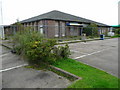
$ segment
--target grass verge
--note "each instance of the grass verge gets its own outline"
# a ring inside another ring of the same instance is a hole
[[[72,59],[66,59],[64,60],[60,60],[54,64],[52,65],[54,66],[62,69],[76,75],[83,78],[81,79],[83,80],[80,80],[74,83],[67,88],[118,88],[118,79],[120,82],[120,78],[119,80],[118,78],[107,73],[98,69],[92,67],[81,63]]]

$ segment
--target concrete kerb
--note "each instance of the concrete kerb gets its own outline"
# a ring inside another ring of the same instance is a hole
[[[64,77],[69,77],[73,79],[72,81],[74,82],[72,84],[78,81],[78,80],[81,80],[82,78],[75,75],[64,70],[59,68],[51,65],[49,66],[51,68],[54,69],[54,70],[51,70],[56,73],[57,70],[59,72],[65,75]],[[55,70],[55,71],[54,71]]]
[[[68,41],[58,42],[58,44],[61,44],[72,43],[85,42],[91,41],[100,40],[100,38],[94,38],[96,39],[92,39],[80,40],[76,40]],[[104,38],[106,39],[110,39],[109,36],[108,38]]]
[[[71,77],[75,79],[82,79],[82,78],[75,75],[64,70],[54,66],[50,65],[50,69],[51,68],[63,73],[63,74],[67,74],[66,75]]]
[[[1,45],[9,49],[13,49],[13,45],[12,42],[8,41],[10,40],[5,41],[5,40],[1,42],[3,43],[0,43]]]
[[[11,49],[13,48],[9,46],[4,44],[0,44],[3,46],[9,49]]]
[[[83,42],[87,41],[91,41],[100,40],[99,38],[94,38],[96,39],[86,39],[85,41],[81,40],[76,40],[68,41],[58,42],[56,43],[60,44],[73,43]],[[4,43],[1,44],[1,45],[9,49],[13,49],[13,46],[9,45],[8,43],[8,45]],[[110,39],[109,36],[108,38],[104,38],[106,39]]]

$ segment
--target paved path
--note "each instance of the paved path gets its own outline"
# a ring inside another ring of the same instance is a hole
[[[97,68],[105,71],[113,75],[118,77],[118,39],[116,38],[112,39],[109,39],[96,41],[92,41],[84,43],[84,42],[77,43],[73,43],[69,44],[71,52],[72,52],[72,55],[70,57],[84,63]]]
[[[50,71],[36,70],[28,68],[23,67],[22,65],[27,64],[22,58],[17,55],[10,53],[10,50],[7,49],[1,46],[0,47],[1,49],[2,47],[2,53],[0,55],[2,62],[2,69],[0,71],[0,75],[3,77],[0,77],[1,82],[2,80],[2,85],[0,82],[0,87],[7,88],[64,88],[68,86],[68,85],[72,83],[71,82],[65,78],[58,75]]]

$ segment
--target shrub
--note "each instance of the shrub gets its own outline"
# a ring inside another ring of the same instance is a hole
[[[39,41],[42,40],[43,37],[44,36],[36,31],[32,31],[28,30],[31,28],[27,28],[23,31],[18,31],[12,38],[12,42],[13,40],[14,46],[13,47],[18,54],[24,54],[25,50],[26,46],[27,48],[27,43],[35,41]]]
[[[70,54],[69,46],[66,44],[65,46],[61,46],[55,47],[56,43],[56,40],[52,39],[44,39],[41,41],[30,42],[27,47],[25,51],[26,51],[25,56],[27,56],[28,59],[30,64],[40,64],[38,63],[44,62],[48,64],[51,64],[57,61],[58,60],[62,59],[63,58],[68,58]]]
[[[62,58],[66,58],[69,57],[70,53],[69,47],[67,43],[64,47],[62,46],[61,45],[59,51],[60,49],[60,55]]]
[[[110,37],[112,38],[116,38],[120,37],[120,34],[113,36]]]
[[[36,64],[40,63],[41,62],[45,62],[49,64],[54,62],[56,59],[54,56],[54,53],[51,53],[51,52],[53,48],[56,43],[56,41],[52,39],[44,39],[40,41],[36,41],[28,43],[27,47],[25,51],[26,51],[25,54],[26,58],[27,57],[29,61],[29,63]]]
[[[115,34],[120,35],[120,28],[116,29],[115,30]]]
[[[20,31],[16,33],[17,34],[13,36],[14,49],[17,53],[18,54],[22,55],[23,57],[27,58],[28,62],[31,64],[36,64],[38,65],[43,62],[49,64],[51,64],[58,60],[62,58],[67,58],[69,55],[70,54],[69,47],[67,44],[64,46],[55,47],[56,43],[57,44],[55,39],[48,39],[43,37],[43,35],[42,35],[38,32],[34,31],[30,31],[30,29],[25,29],[22,31],[21,29]]]
[[[66,46],[62,46],[54,47],[53,52],[56,57],[58,60],[62,58],[68,58],[70,54],[70,50],[68,44],[64,45]]]

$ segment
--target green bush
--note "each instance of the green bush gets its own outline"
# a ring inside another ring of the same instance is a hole
[[[62,59],[63,58],[68,58],[70,54],[69,46],[66,44],[65,46],[61,46],[55,47],[56,43],[56,40],[52,39],[42,39],[44,40],[32,42],[28,43],[28,44],[25,51],[26,51],[25,56],[28,58],[29,62],[29,63],[34,64],[38,64],[42,62],[44,62],[48,64],[51,64],[57,61],[58,60]]]
[[[64,58],[68,58],[70,54],[70,50],[68,44],[64,45],[66,46],[62,46],[54,47],[53,52],[56,57],[58,60]]]
[[[115,34],[120,35],[120,28],[118,29],[113,30],[115,31]]]
[[[118,34],[114,36],[111,36],[111,38],[116,38],[120,37],[120,34]]]
[[[23,31],[21,30],[14,35],[13,37],[14,49],[17,53],[18,54],[22,55],[23,57],[27,58],[28,62],[31,64],[38,64],[38,65],[42,62],[49,64],[51,64],[58,60],[62,58],[67,58],[69,55],[70,54],[69,47],[67,44],[64,46],[55,47],[56,44],[57,46],[56,40],[54,39],[50,39],[44,38],[44,36],[40,34],[41,33],[35,31],[31,31],[30,28],[28,29],[24,29]]]
[[[25,50],[26,46],[27,48],[27,43],[35,41],[39,41],[43,39],[43,35],[39,33],[36,31],[30,31],[30,28],[27,28],[23,31],[18,31],[12,38],[14,45],[13,47],[18,54],[24,54]]]
[[[28,44],[25,50],[25,56],[28,58],[29,62],[29,63],[36,64],[40,63],[41,62],[45,62],[49,64],[54,62],[56,59],[54,56],[54,53],[51,52],[53,48],[56,43],[56,41],[52,39],[44,39],[40,41],[35,41],[28,43]]]
[[[62,58],[66,58],[69,57],[70,53],[70,50],[68,45],[67,43],[64,47],[62,46],[61,45],[59,51],[60,49],[60,55]]]

